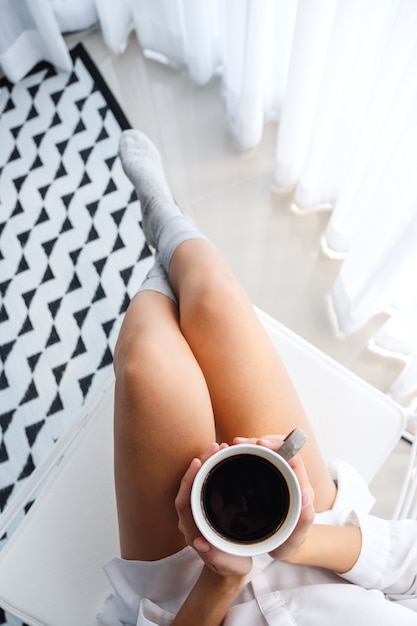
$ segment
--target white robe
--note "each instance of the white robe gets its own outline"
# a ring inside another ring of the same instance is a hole
[[[362,546],[361,553],[354,567],[342,576],[320,568],[287,564],[272,559],[267,555],[254,558],[252,570],[243,588],[226,614],[223,626],[316,626],[323,623],[335,626],[394,626],[417,626],[417,521],[411,520],[394,521],[377,518],[369,514],[374,501],[365,483],[353,468],[341,460],[331,464],[330,470],[338,485],[338,494],[332,510],[316,515],[316,522],[321,524],[358,525],[362,532]],[[192,548],[188,547],[178,553],[156,562],[127,561],[116,557],[105,565],[105,571],[114,588],[114,594],[106,600],[97,618],[106,626],[169,626],[197,579],[202,567],[202,561]]]

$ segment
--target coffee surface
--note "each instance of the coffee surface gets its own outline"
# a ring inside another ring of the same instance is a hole
[[[222,461],[209,472],[203,485],[202,492],[203,509],[208,523],[217,533],[229,540],[240,543],[252,543],[266,539],[279,529],[287,515],[289,503],[289,493],[287,484],[280,471],[265,459],[252,454],[241,454],[229,458]]]

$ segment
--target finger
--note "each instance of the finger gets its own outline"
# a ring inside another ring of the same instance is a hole
[[[315,515],[314,504],[314,492],[312,487],[302,458],[298,455],[289,460],[289,463],[295,474],[299,483],[302,495],[302,506],[300,518],[301,518],[301,522],[306,521],[306,523],[311,523]]]
[[[243,444],[254,443],[256,442],[256,438],[239,437],[235,437],[232,442],[234,445],[239,444]]]
[[[199,458],[201,461],[203,463],[220,449],[219,443],[213,442],[203,453]]]
[[[181,481],[177,499],[179,495],[181,501],[184,496],[188,498],[191,493],[192,485],[196,475],[204,462],[219,450],[227,446],[227,444],[220,444],[213,442],[204,452],[199,458],[194,458],[191,462]]]
[[[315,516],[315,511],[313,501],[313,494],[311,490],[303,490],[302,493],[302,505],[299,523],[304,527],[307,528],[314,522]]]
[[[191,486],[196,475],[201,467],[202,463],[201,459],[197,458],[193,458],[181,482],[186,486],[188,486],[191,482]]]
[[[262,436],[262,437],[257,440],[262,441],[267,441],[275,445],[281,446],[284,441],[286,437],[285,435],[279,434],[267,434]]]
[[[263,436],[262,438],[258,438],[256,442],[257,444],[268,448],[276,452],[280,449],[284,442],[285,438],[284,436],[276,435],[270,435],[268,436]]]
[[[309,529],[314,522],[315,516],[315,512],[313,504],[313,495],[311,489],[302,490],[302,504],[300,516],[296,526],[293,532],[286,542],[270,553],[271,556],[279,560],[287,560],[301,547],[305,540]]]
[[[264,435],[266,436],[249,438],[243,437],[235,437],[232,444],[246,444],[263,445],[273,450],[277,450],[282,444],[285,438],[285,435]]]
[[[175,505],[178,513],[183,512],[183,509],[189,506],[189,504],[192,486],[194,479],[202,464],[201,460],[195,457],[191,462],[180,483],[180,487],[175,500]]]
[[[305,490],[312,489],[306,468],[302,459],[300,455],[298,454],[292,458],[287,462],[293,470],[296,475],[298,481],[300,485],[301,490]]]
[[[220,445],[214,442],[209,446],[199,458],[194,458],[191,462],[182,479],[180,485],[175,501],[175,505],[182,529],[184,528],[184,520],[189,520],[192,515],[191,513],[190,500],[193,483],[196,475],[204,462],[220,449]]]
[[[199,458],[194,458],[191,462],[189,467],[181,480],[179,491],[175,499],[175,506],[178,517],[178,526],[180,530],[189,544],[194,540],[198,533],[192,513],[190,501],[193,482],[196,474],[201,467],[202,464]]]
[[[194,549],[198,552],[205,554],[209,552],[211,548],[211,546],[209,542],[203,537],[199,536],[194,539],[193,544]]]

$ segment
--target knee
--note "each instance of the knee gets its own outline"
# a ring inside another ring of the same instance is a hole
[[[142,333],[136,328],[137,332],[132,332],[120,336],[115,347],[114,360],[114,368],[116,380],[119,387],[122,386],[126,390],[130,389],[135,391],[136,395],[143,388],[145,383],[149,384],[157,371],[160,370],[160,364],[163,357],[160,344],[150,333]]]
[[[113,363],[116,379],[133,382],[149,375],[154,365],[157,370],[157,365],[164,360],[164,348],[172,342],[172,337],[178,327],[178,322],[175,317],[173,304],[166,298],[152,292],[141,292],[132,302],[123,321],[115,347]]]
[[[236,315],[244,315],[249,311],[253,311],[253,307],[246,293],[233,275],[221,272],[217,272],[196,283],[191,291],[192,297],[188,298],[186,306],[181,308],[181,319],[182,323],[191,324],[201,326],[208,322],[214,321],[218,322],[232,318],[236,318]]]

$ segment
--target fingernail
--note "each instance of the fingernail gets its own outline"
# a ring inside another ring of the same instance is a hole
[[[310,505],[311,503],[311,495],[309,491],[303,491],[302,494],[302,507],[306,507]]]
[[[196,551],[203,553],[205,553],[209,552],[210,548],[210,544],[202,537],[198,537],[194,540],[193,545]]]
[[[258,444],[266,446],[271,446],[275,444],[269,440],[264,438],[260,438],[258,439],[257,440],[257,444]]]

